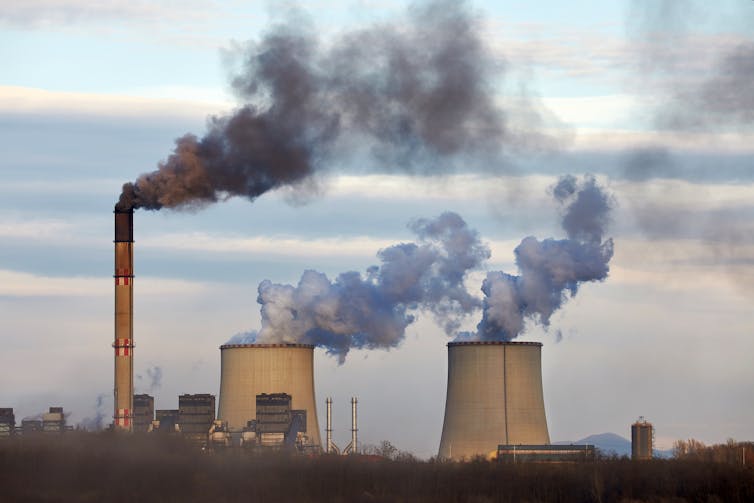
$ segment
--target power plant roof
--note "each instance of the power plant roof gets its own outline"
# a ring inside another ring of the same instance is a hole
[[[521,341],[459,341],[455,342],[451,342],[447,343],[447,347],[461,346],[484,345],[520,345],[537,346],[541,347],[543,344],[539,342]]]
[[[225,349],[236,348],[303,348],[312,349],[316,346],[307,344],[285,343],[279,343],[277,344],[225,344],[220,346],[221,350]]]

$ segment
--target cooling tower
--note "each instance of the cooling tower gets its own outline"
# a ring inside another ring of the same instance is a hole
[[[456,460],[467,459],[478,455],[485,456],[497,449],[500,444],[522,444],[535,445],[550,444],[545,414],[541,372],[541,343],[527,342],[450,342],[448,346],[448,378],[445,414],[439,453],[439,458]]]
[[[256,395],[264,393],[286,393],[292,396],[291,409],[302,409],[306,411],[306,434],[312,444],[319,448],[321,444],[316,409],[313,373],[313,354],[314,346],[299,344],[229,344],[221,346],[221,378],[218,419],[228,422],[229,428],[239,431],[247,425],[247,421],[256,419]]]

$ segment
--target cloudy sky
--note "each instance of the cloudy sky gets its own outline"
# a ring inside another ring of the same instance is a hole
[[[606,236],[614,239],[614,254],[606,281],[586,283],[551,317],[549,330],[530,319],[519,340],[543,341],[543,370],[546,410],[552,440],[575,440],[607,431],[629,436],[630,424],[641,414],[654,423],[660,448],[689,436],[710,443],[754,438],[754,86],[754,4],[749,1],[552,1],[477,1],[457,8],[481,48],[462,87],[475,86],[485,110],[494,108],[507,134],[463,123],[464,148],[420,136],[422,155],[383,151],[366,128],[345,131],[316,158],[314,174],[295,184],[264,191],[254,200],[230,196],[215,204],[135,213],[135,367],[137,391],[155,394],[157,408],[177,408],[177,394],[219,392],[219,346],[236,334],[262,328],[257,289],[261,281],[296,285],[305,269],[320,271],[329,277],[379,264],[378,250],[417,239],[409,223],[456,211],[490,248],[490,258],[465,276],[465,286],[478,300],[488,270],[518,274],[513,251],[526,236],[566,238],[553,188],[561,176],[592,174],[610,197],[611,214]],[[112,210],[123,184],[157,168],[187,132],[201,137],[212,125],[210,117],[227,117],[246,102],[264,109],[274,97],[254,95],[230,84],[249,72],[244,62],[271,30],[301,28],[318,40],[317,51],[370,46],[354,33],[415,34],[424,3],[407,10],[404,2],[315,0],[296,7],[288,2],[0,0],[0,331],[0,406],[15,407],[17,420],[62,404],[75,422],[96,416],[98,397],[107,416],[112,406]],[[347,444],[349,396],[359,396],[361,440],[371,444],[386,439],[425,458],[437,453],[445,401],[447,335],[429,311],[418,309],[396,348],[350,351],[342,364],[322,349],[315,350],[316,391],[322,417],[326,395],[334,397],[335,443]],[[473,331],[483,315],[479,308],[461,319],[461,330]]]

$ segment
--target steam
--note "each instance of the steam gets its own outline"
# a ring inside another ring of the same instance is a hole
[[[104,422],[106,417],[105,402],[110,395],[106,393],[101,393],[96,396],[95,411],[95,417],[87,417],[81,420],[77,426],[81,429],[89,431],[101,431],[104,427]]]
[[[231,82],[243,105],[231,115],[211,118],[203,138],[188,134],[176,140],[175,151],[152,172],[141,175],[134,183],[125,183],[117,207],[150,209],[198,207],[238,195],[252,200],[268,191],[285,186],[305,187],[312,177],[328,168],[337,154],[339,161],[354,151],[353,145],[366,146],[373,156],[385,166],[406,171],[420,170],[418,160],[435,171],[450,169],[449,162],[464,155],[498,160],[502,149],[513,150],[548,141],[543,134],[531,131],[541,123],[533,108],[527,111],[529,124],[517,129],[509,119],[511,111],[500,107],[493,91],[504,67],[484,43],[480,23],[462,1],[438,0],[409,7],[407,19],[343,34],[330,46],[319,40],[316,31],[298,18],[273,28],[259,42],[250,44],[243,55],[242,70]]]
[[[156,365],[146,368],[146,374],[149,381],[147,387],[147,391],[151,393],[156,391],[160,389],[162,384],[162,379],[163,373],[162,368]],[[136,377],[140,382],[144,380],[144,376],[141,374],[137,374]]]
[[[533,319],[548,327],[551,315],[571,296],[575,296],[582,282],[605,280],[609,271],[609,262],[613,254],[613,240],[604,238],[612,206],[611,199],[591,175],[580,179],[568,175],[560,178],[551,193],[563,208],[562,225],[569,238],[560,240],[525,238],[514,252],[521,275],[515,276],[501,272],[489,272],[482,286],[484,300],[471,295],[465,287],[469,272],[481,269],[491,251],[457,213],[447,212],[434,219],[417,219],[408,226],[417,235],[417,242],[397,244],[378,252],[382,265],[369,267],[364,275],[353,271],[339,274],[332,282],[325,274],[312,270],[305,270],[297,286],[277,284],[265,279],[258,287],[258,302],[261,306],[262,327],[259,331],[235,335],[228,343],[302,343],[323,347],[342,363],[351,349],[394,348],[403,340],[406,328],[415,321],[415,313],[421,311],[430,313],[447,334],[465,340],[511,340],[523,332],[525,318]],[[459,333],[461,322],[469,315],[480,310],[483,314],[476,333]]]
[[[564,208],[562,225],[569,239],[556,240],[551,238],[540,241],[531,236],[524,238],[514,252],[519,272],[517,276],[498,271],[488,273],[482,285],[484,295],[483,316],[476,333],[463,333],[458,336],[462,340],[512,340],[524,331],[526,318],[533,320],[548,328],[552,314],[561,307],[568,297],[576,296],[580,283],[605,280],[609,271],[609,262],[613,254],[613,242],[611,238],[603,240],[611,206],[610,198],[591,176],[586,176],[580,181],[568,175],[561,178],[553,189],[553,196]]]
[[[231,343],[253,342],[264,343],[305,343],[324,347],[342,362],[351,348],[368,349],[395,347],[403,340],[406,327],[415,320],[414,311],[421,309],[429,311],[450,336],[457,330],[462,318],[481,307],[481,301],[466,290],[464,282],[469,272],[479,268],[490,255],[489,249],[458,214],[447,212],[432,220],[420,219],[408,225],[418,238],[417,243],[401,243],[382,250],[378,254],[382,265],[369,267],[364,275],[353,271],[340,274],[331,282],[324,273],[310,270],[304,272],[297,286],[275,284],[266,279],[258,287],[258,301],[261,305],[262,327],[259,333],[242,334],[231,339]]]

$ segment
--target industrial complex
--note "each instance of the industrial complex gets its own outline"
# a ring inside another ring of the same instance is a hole
[[[332,439],[332,398],[326,398],[326,436],[324,445],[320,436],[314,378],[314,346],[305,344],[227,344],[220,346],[221,373],[219,395],[205,394],[183,394],[178,396],[178,409],[155,409],[155,398],[147,394],[134,394],[134,369],[133,296],[134,270],[133,209],[115,209],[114,216],[114,404],[112,430],[125,433],[179,435],[204,449],[240,448],[256,452],[283,450],[313,454],[353,454],[359,451],[356,397],[351,399],[351,442],[341,450]],[[438,454],[439,459],[459,461],[482,457],[504,461],[582,461],[594,459],[595,451],[592,445],[551,446],[545,412],[541,362],[542,343],[532,342],[468,341],[448,343],[448,377],[444,421]],[[24,419],[17,429],[13,409],[0,409],[0,437],[20,434],[61,433],[68,429],[62,407],[53,407],[41,417]],[[647,422],[632,425],[635,460],[651,457],[652,428]]]

